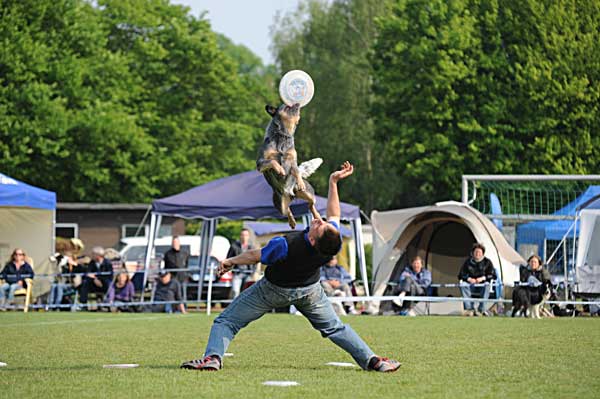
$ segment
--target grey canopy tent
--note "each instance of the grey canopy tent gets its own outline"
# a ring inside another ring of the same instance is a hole
[[[582,294],[600,294],[600,193],[586,202],[580,205],[576,216],[579,221],[579,238],[576,253],[574,250],[574,255],[576,255],[575,264],[577,283],[575,287],[576,292]]]
[[[154,244],[161,222],[162,216],[179,217],[189,219],[203,219],[201,232],[200,275],[204,275],[209,260],[210,244],[214,235],[218,219],[223,218],[234,220],[247,219],[274,218],[281,218],[280,214],[274,207],[272,201],[272,190],[260,173],[256,171],[249,171],[213,181],[172,196],[153,201],[152,206],[148,246],[145,259],[145,276],[147,276]],[[350,222],[356,248],[357,260],[359,264],[367,295],[369,295],[359,207],[351,204],[341,203],[341,219]],[[306,201],[295,200],[290,207],[294,216],[310,215]],[[326,198],[317,196],[316,207],[323,216],[326,212]],[[200,283],[199,292],[199,299],[202,287]]]

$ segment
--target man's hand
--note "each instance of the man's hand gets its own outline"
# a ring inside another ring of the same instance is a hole
[[[333,288],[337,288],[342,284],[337,280],[328,280],[327,283]]]
[[[346,161],[341,165],[341,169],[332,173],[330,176],[330,182],[336,183],[340,180],[344,179],[351,175],[353,172],[353,165],[351,164],[347,161]]]
[[[474,278],[469,277],[467,280],[468,283],[471,284],[476,284],[477,282],[478,281]]]
[[[230,262],[230,258],[221,261],[219,266],[217,269],[217,277],[219,277],[219,278],[234,267],[234,263]]]

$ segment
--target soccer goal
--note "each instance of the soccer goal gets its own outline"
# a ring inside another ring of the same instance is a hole
[[[576,220],[580,205],[600,194],[600,175],[462,175],[462,202],[468,204],[488,216],[503,233],[508,242],[526,259],[534,254],[541,257],[551,273],[555,278],[572,284],[575,271],[575,254],[578,241],[579,227]]]

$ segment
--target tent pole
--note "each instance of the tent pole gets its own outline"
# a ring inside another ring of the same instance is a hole
[[[154,237],[154,233],[156,229],[156,221],[157,215],[152,212],[150,222],[150,229],[147,243],[146,248],[144,262],[144,270],[143,287],[145,287],[147,281],[147,277],[146,273],[148,269],[150,261],[151,252],[153,245]],[[142,297],[143,299],[143,294]]]
[[[216,219],[209,219],[209,234],[207,240],[207,246],[206,267],[209,267],[210,254],[212,247],[212,242],[216,228]],[[209,282],[207,296],[207,315],[211,315],[212,286],[213,285],[214,271],[211,266],[209,276]]]
[[[362,223],[360,218],[357,218],[351,221],[352,230],[354,238],[359,265],[361,271],[361,275],[363,279],[365,291],[366,296],[370,296],[370,290],[367,272],[366,263],[363,240],[362,233]]]
[[[207,231],[208,227],[209,219],[205,219],[202,221],[201,236],[201,242],[199,260],[200,273],[199,282],[197,293],[197,300],[199,304],[201,300],[201,295],[203,290],[204,276],[205,272],[206,256],[207,250],[206,245],[207,235],[208,237]]]
[[[574,286],[578,283],[577,274],[576,253],[576,248],[579,244],[577,238],[577,222],[579,218],[580,220],[580,211],[576,212],[574,233],[573,236],[573,252],[572,261],[574,281]],[[577,241],[577,246],[576,244]]]
[[[568,263],[567,258],[568,258],[566,241],[565,239],[562,243],[563,249],[563,267],[564,271],[565,291],[565,300],[568,300],[568,284],[569,286],[568,277]]]

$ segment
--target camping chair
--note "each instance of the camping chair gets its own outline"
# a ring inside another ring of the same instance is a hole
[[[490,287],[490,291],[487,304],[485,305],[487,306],[485,310],[488,311],[492,310],[493,313],[498,314],[496,303],[494,299],[501,299],[496,296],[502,292],[502,288],[500,280],[489,280]],[[483,298],[483,292],[471,291],[471,297],[479,299]],[[465,284],[469,284],[459,279],[459,286],[464,283]],[[478,308],[479,302],[475,302],[474,305],[475,308]],[[469,301],[465,297],[465,301]],[[490,302],[494,302],[491,306]],[[464,306],[464,300],[463,302],[463,308]]]
[[[24,297],[24,307],[23,311],[26,313],[28,312],[30,305],[32,301],[32,297],[33,279],[29,278],[24,279],[28,288],[21,288],[15,291],[14,296],[15,294],[15,306],[17,297]]]

